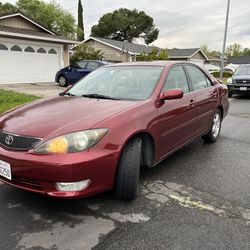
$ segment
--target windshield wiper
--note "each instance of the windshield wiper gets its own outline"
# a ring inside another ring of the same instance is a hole
[[[64,92],[66,93],[61,93],[58,95],[63,96],[76,96],[74,95],[69,92]]]
[[[120,100],[120,99],[112,97],[106,95],[96,94],[92,93],[94,94],[85,94],[81,96],[84,97],[98,99],[105,99],[116,100]]]

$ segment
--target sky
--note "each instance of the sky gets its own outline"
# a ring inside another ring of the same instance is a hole
[[[131,9],[143,10],[149,15],[154,18],[154,22],[156,26],[160,31],[159,38],[152,44],[164,48],[196,48],[206,43],[211,50],[222,50],[226,14],[227,0],[150,0],[82,0],[84,11],[85,36],[89,37],[91,27],[98,22],[99,18],[104,14],[112,11],[121,7]],[[227,44],[239,43],[244,47],[250,48],[250,27],[249,22],[250,8],[249,0],[231,0]],[[77,10],[78,0],[55,0],[56,3],[60,4],[62,8],[69,11],[77,18]],[[17,0],[0,0],[3,3],[8,2],[14,4]],[[50,2],[50,0],[45,0],[45,2]]]

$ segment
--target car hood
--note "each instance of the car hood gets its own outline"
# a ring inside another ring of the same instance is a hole
[[[232,75],[233,79],[240,79],[238,80],[245,79],[250,79],[250,75],[233,75],[233,77]]]
[[[100,122],[113,116],[138,104],[140,102],[130,101],[121,101],[83,98],[79,97],[57,97],[55,98],[43,99],[20,107],[4,114],[4,115],[0,117],[0,129],[13,134],[31,136],[43,138],[50,138],[56,136],[73,132],[92,128]]]

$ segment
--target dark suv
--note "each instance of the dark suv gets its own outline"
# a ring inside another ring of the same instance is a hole
[[[248,93],[250,93],[250,64],[246,64],[238,67],[231,78],[228,79],[228,84],[227,84],[229,92],[229,97],[232,97],[233,94]]]
[[[73,84],[82,78],[86,76],[86,75],[100,67],[108,64],[109,63],[105,61],[91,60],[84,60],[73,63],[69,66],[64,68],[57,72],[55,79],[55,80],[60,86],[65,87],[71,84]]]

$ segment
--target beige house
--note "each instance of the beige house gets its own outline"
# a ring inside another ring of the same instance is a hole
[[[69,65],[69,46],[78,43],[70,39],[59,36],[44,27],[28,17],[21,13],[14,13],[0,16],[0,84],[19,83],[46,82],[53,82],[57,71],[61,68]]]
[[[103,59],[108,61],[119,62],[127,62],[136,61],[136,57],[143,52],[147,53],[151,51],[154,47],[150,46],[137,44],[133,43],[124,42],[108,39],[93,37],[91,37],[84,41],[84,43],[90,45],[96,49],[103,51]],[[207,57],[202,50],[198,48],[192,49],[175,49],[169,50],[169,59],[172,60],[190,61],[196,64],[203,66],[205,61],[209,59]]]

